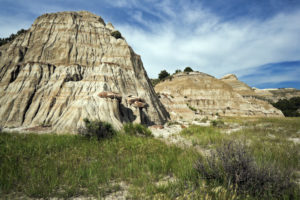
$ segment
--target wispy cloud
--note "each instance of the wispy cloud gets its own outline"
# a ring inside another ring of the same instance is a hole
[[[247,83],[251,86],[257,87],[260,88],[269,87],[273,85],[273,87],[275,87],[279,85],[281,87],[294,87],[300,89],[300,81],[299,77],[300,73],[300,61],[290,61],[288,62],[272,63],[260,66],[254,68],[250,68],[241,72],[242,73],[238,72],[236,73],[240,75],[239,79]]]
[[[261,67],[267,63],[279,63],[283,61],[300,60],[300,26],[297,25],[300,18],[300,5],[297,1],[275,0],[254,0],[246,3],[236,0],[222,1],[224,0],[204,1],[179,0],[175,2],[170,0],[117,0],[113,1],[107,0],[98,1],[94,0],[89,1],[77,0],[52,1],[48,0],[43,1],[33,0],[24,1],[20,0],[6,2],[10,6],[5,6],[7,9],[0,13],[0,37],[7,36],[21,28],[27,28],[37,16],[47,12],[54,12],[66,10],[88,10],[102,16],[105,21],[111,21],[117,29],[119,29],[136,52],[141,55],[145,67],[150,77],[156,77],[163,68],[170,72],[189,66],[197,70],[219,77],[225,74],[235,72],[241,77],[256,71],[264,71]],[[270,80],[278,81],[292,80],[297,71],[293,73],[288,72],[288,68],[286,73],[276,74],[270,72]]]
[[[248,19],[224,22],[216,15],[198,6],[199,7],[189,7],[186,4],[181,11],[177,13],[176,17],[155,24],[151,23],[148,25],[149,31],[130,25],[118,24],[117,26],[129,42],[139,54],[141,54],[146,68],[151,77],[155,77],[162,68],[173,71],[177,68],[182,68],[186,66],[191,66],[197,70],[206,72],[216,76],[220,76],[230,72],[256,67],[266,63],[280,62],[286,60],[299,60],[300,56],[299,52],[300,38],[298,37],[300,30],[300,26],[295,26],[300,18],[300,11],[289,13],[276,15],[266,20]]]

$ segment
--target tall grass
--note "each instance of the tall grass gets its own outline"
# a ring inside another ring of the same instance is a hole
[[[95,139],[90,140],[80,136],[64,135],[58,135],[14,134],[0,133],[0,186],[2,195],[20,192],[30,197],[42,198],[49,197],[62,197],[64,198],[82,195],[104,196],[113,189],[112,181],[118,182],[123,181],[135,188],[140,188],[141,191],[151,194],[156,188],[154,183],[164,176],[170,175],[178,177],[183,180],[187,179],[191,176],[193,163],[196,157],[196,153],[189,151],[185,151],[174,146],[168,146],[160,141],[150,138],[137,137],[123,134],[119,134],[111,139],[98,141]]]
[[[194,167],[196,159],[204,160],[203,156],[199,155],[193,147],[182,149],[172,145],[168,145],[152,137],[136,137],[140,135],[148,135],[148,129],[128,123],[123,131],[127,134],[114,133],[112,137],[98,140],[94,137],[88,139],[79,135],[31,134],[0,133],[0,198],[7,198],[16,199],[23,195],[35,198],[48,198],[53,197],[64,198],[75,197],[80,195],[101,198],[113,192],[121,189],[118,183],[125,183],[129,188],[130,198],[135,199],[237,199],[262,199],[255,196],[251,190],[241,195],[234,185],[225,185],[217,181],[211,181],[200,178]],[[193,126],[184,129],[180,134],[188,140],[192,140],[194,144],[210,150],[218,149],[228,141],[242,141],[247,147],[256,165],[262,168],[265,166],[274,165],[276,169],[282,171],[287,170],[300,171],[300,145],[289,140],[290,137],[299,137],[300,119],[255,119],[223,119],[227,123],[238,123],[244,126],[243,130],[229,134],[223,133],[221,128]],[[167,177],[173,178],[175,180],[167,184],[156,184]],[[289,199],[286,195],[291,194],[286,192],[280,197]],[[297,180],[294,175],[291,180]],[[292,190],[296,193],[300,190]]]
[[[291,141],[290,137],[300,138],[299,132],[300,128],[300,122],[299,118],[277,119],[262,118],[254,119],[236,119],[233,118],[229,119],[225,119],[227,128],[230,127],[230,123],[238,123],[243,126],[243,129],[229,134],[222,132],[222,129],[214,127],[202,127],[193,125],[185,129],[180,134],[187,139],[192,141],[194,145],[199,145],[203,148],[211,150],[217,149],[221,147],[229,141],[237,141],[246,145],[253,159],[253,162],[261,169],[266,169],[273,165],[271,172],[277,170],[279,175],[288,171],[291,172],[289,177],[293,182],[298,182],[300,177],[295,173],[300,171],[300,144],[296,142]],[[291,191],[285,190],[282,195],[289,199],[286,195],[299,192],[299,186],[297,191],[297,189]],[[256,173],[261,172],[267,170],[257,170]],[[277,197],[272,198],[276,198],[280,196],[277,192]],[[212,185],[217,185],[220,183],[215,183]],[[251,194],[251,189],[247,192]],[[225,174],[223,174],[223,178],[225,178]],[[213,157],[208,159],[213,160]],[[255,195],[253,192],[251,196]],[[297,198],[300,198],[298,194]]]
[[[144,125],[140,124],[139,124],[128,123],[124,124],[123,130],[125,134],[135,135],[138,136],[142,136],[151,137],[152,135],[151,131]]]
[[[207,146],[218,144],[222,142],[222,140],[226,137],[220,133],[219,129],[212,127],[203,127],[195,125],[191,125],[191,126],[187,128],[182,130],[180,134],[187,138],[188,139],[192,140],[194,144],[203,146],[204,147],[209,147]]]

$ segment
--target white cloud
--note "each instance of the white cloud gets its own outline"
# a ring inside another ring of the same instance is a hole
[[[184,5],[180,11],[176,13],[176,17],[171,14],[169,18],[157,24],[149,23],[148,28],[152,31],[146,31],[133,25],[126,25],[122,24],[116,25],[136,52],[141,55],[146,69],[150,77],[157,77],[157,74],[163,69],[167,69],[170,73],[179,68],[190,66],[196,70],[202,71],[219,77],[229,72],[239,71],[240,75],[243,75],[243,70],[262,65],[268,63],[272,63],[291,60],[300,60],[300,37],[299,39],[300,28],[297,24],[300,18],[300,11],[287,14],[280,14],[265,21],[246,19],[240,21],[230,22],[223,22],[215,15],[199,7]],[[168,10],[165,14],[172,13]]]
[[[104,0],[111,5],[118,8],[123,8],[130,13],[132,19],[126,21],[133,21],[138,22],[133,24],[124,24],[113,22],[114,26],[119,29],[136,52],[141,55],[145,67],[150,77],[157,77],[157,74],[163,69],[173,72],[177,69],[189,66],[197,70],[219,77],[232,72],[237,72],[239,76],[246,75],[251,69],[256,70],[260,70],[255,67],[268,63],[273,63],[292,60],[300,60],[300,26],[298,26],[300,15],[300,11],[284,14],[279,14],[269,19],[262,21],[244,18],[238,21],[225,22],[216,15],[205,9],[198,3],[188,3],[185,1],[177,1],[175,6],[174,1],[168,0],[163,1],[157,0],[145,0],[144,2],[137,0],[120,0],[112,1]],[[25,12],[23,17],[21,13],[10,18],[0,15],[0,37],[5,37],[22,28],[28,28],[34,21],[25,16]],[[52,12],[68,10],[65,6],[57,4],[50,5],[49,3],[37,2],[34,4],[27,4],[22,1],[17,1],[27,12],[37,16],[46,12]],[[138,23],[148,27],[145,29],[139,28]],[[106,21],[110,16],[103,16],[103,13],[99,13]],[[149,19],[149,15],[158,18],[155,20]],[[286,77],[295,77],[287,75]]]
[[[293,62],[292,66],[289,62],[283,62],[285,63],[270,64],[262,66],[255,68],[251,68],[243,70],[242,74],[244,74],[244,76],[240,76],[239,78],[241,79],[251,86],[258,85],[267,84],[273,84],[285,82],[299,82],[300,68],[299,62]],[[300,87],[296,85],[295,85],[295,87]]]

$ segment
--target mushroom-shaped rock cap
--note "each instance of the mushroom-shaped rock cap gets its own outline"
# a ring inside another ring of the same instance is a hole
[[[137,101],[136,100],[133,104],[133,107],[140,108],[145,108],[149,105],[148,104],[143,102]]]
[[[122,95],[121,95],[118,93],[112,92],[108,92],[104,91],[102,92],[97,95],[101,98],[107,98],[116,99],[120,101],[122,100]]]

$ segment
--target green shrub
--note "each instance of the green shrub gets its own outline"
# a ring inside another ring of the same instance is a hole
[[[106,138],[110,138],[116,134],[116,132],[110,123],[99,121],[98,120],[92,121],[88,120],[90,119],[85,118],[84,120],[85,124],[85,128],[81,128],[79,131],[79,134],[83,135],[89,138],[97,137],[98,140]]]
[[[269,197],[282,198],[282,194],[288,194],[295,185],[291,180],[292,171],[288,170],[282,171],[274,165],[266,163],[261,166],[258,166],[246,145],[230,141],[222,145],[205,160],[201,158],[196,162],[195,167],[198,174],[203,178],[212,181],[216,181],[226,186],[233,186],[238,192],[240,194],[262,197]],[[292,191],[289,195],[295,195]]]
[[[184,72],[190,73],[188,72],[193,72],[193,69],[191,67],[186,67],[184,70]]]
[[[175,74],[182,72],[180,69],[175,70],[175,71],[174,75]]]
[[[152,86],[154,87],[161,81],[159,79],[150,79]]]
[[[160,81],[161,81],[165,79],[171,75],[165,70],[163,70],[159,73],[158,78]]]
[[[271,104],[278,109],[280,109],[286,117],[299,117],[300,115],[299,108],[300,110],[300,97],[294,97],[288,100],[286,99],[280,99],[278,102]]]
[[[225,126],[225,123],[221,120],[212,120],[211,123],[212,126],[215,127],[221,128]]]
[[[197,109],[188,104],[186,104],[190,110],[194,111],[195,113],[197,110]]]
[[[135,135],[139,135],[148,137],[153,135],[152,134],[150,130],[145,126],[141,124],[126,123],[126,125],[125,123],[123,129],[126,134]]]
[[[118,31],[113,31],[111,34],[111,36],[115,37],[117,39],[121,38],[122,40],[122,36],[120,32]]]

